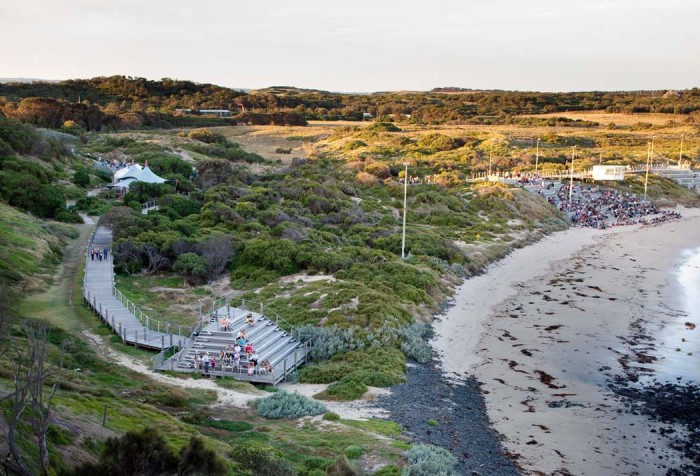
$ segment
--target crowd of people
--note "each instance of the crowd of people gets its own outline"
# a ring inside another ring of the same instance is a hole
[[[100,261],[108,259],[109,249],[106,247],[102,248],[94,248],[90,249],[89,254],[92,261],[98,260]]]
[[[548,196],[548,201],[559,209],[571,214],[571,223],[577,226],[584,226],[603,229],[613,226],[618,226],[640,224],[656,224],[681,217],[675,210],[661,210],[650,202],[640,199],[637,195],[630,193],[624,193],[613,190],[602,190],[596,187],[588,187],[574,186],[571,201],[569,202],[570,193],[568,185],[562,185],[556,194]],[[544,195],[544,188],[539,191]]]
[[[95,165],[103,168],[107,168],[113,171],[115,171],[129,166],[130,164],[124,161],[118,161],[114,159],[112,160],[107,160],[100,158],[95,161]]]
[[[261,360],[252,342],[248,340],[246,330],[241,328],[236,335],[235,344],[229,344],[226,348],[219,351],[218,356],[212,355],[208,352],[203,352],[195,353],[194,360],[195,368],[201,371],[204,376],[211,376],[210,372],[229,367],[235,372],[247,371],[248,375],[261,374],[273,374],[273,367],[269,359]],[[231,325],[227,317],[221,320],[222,329],[226,330]],[[243,353],[245,356],[245,362],[241,362]]]

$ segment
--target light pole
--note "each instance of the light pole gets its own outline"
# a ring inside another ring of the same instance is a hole
[[[493,145],[493,139],[492,137],[490,145],[489,164],[487,181],[490,179],[492,167],[492,163]]]
[[[535,174],[537,177],[538,169],[539,151],[539,147],[540,139],[538,136],[537,140],[536,149],[536,161]]]
[[[573,146],[572,151],[572,158],[570,172],[570,179],[569,200],[569,212],[571,212],[572,206],[573,184],[574,163],[575,155],[575,150],[576,146]]]
[[[408,173],[408,163],[405,163],[404,186],[403,216],[402,242],[401,255],[402,259],[406,258],[405,257],[405,249],[406,227],[407,205],[407,195]]]
[[[644,201],[648,200],[647,199],[648,178],[649,176],[650,164],[652,160],[653,152],[653,137],[651,142],[648,146],[648,154],[646,171],[645,175],[644,192]]]

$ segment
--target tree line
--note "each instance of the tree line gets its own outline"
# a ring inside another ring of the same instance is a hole
[[[135,128],[248,123],[255,124],[304,125],[307,120],[362,120],[365,113],[394,122],[409,121],[428,124],[504,124],[513,115],[599,110],[611,112],[688,114],[700,110],[700,88],[678,91],[604,92],[600,91],[556,93],[507,91],[477,91],[437,88],[429,92],[354,94],[346,94],[275,87],[246,93],[235,89],[166,78],[158,81],[122,76],[113,76],[48,83],[0,83],[0,109],[8,116],[44,127],[58,128],[67,120],[74,121],[87,130]],[[219,118],[182,115],[183,110],[197,111],[202,109],[226,109],[234,113],[231,118]]]

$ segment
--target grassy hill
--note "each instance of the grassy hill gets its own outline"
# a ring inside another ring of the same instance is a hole
[[[299,381],[324,384],[316,399],[331,402],[360,398],[370,386],[389,386],[403,380],[408,359],[430,360],[428,323],[458,283],[513,250],[567,226],[561,215],[538,196],[498,184],[465,184],[466,174],[484,169],[493,145],[496,166],[532,168],[534,139],[541,136],[542,163],[561,167],[574,143],[581,151],[583,165],[602,153],[611,161],[635,161],[653,133],[659,147],[671,155],[679,132],[689,141],[697,132],[691,126],[660,122],[651,129],[620,121],[619,129],[589,122],[572,126],[561,121],[499,125],[436,126],[380,123],[334,127],[225,127],[208,130],[175,129],[65,135],[45,132],[2,118],[0,136],[6,145],[0,157],[0,190],[0,275],[24,296],[10,311],[0,306],[7,333],[0,347],[0,399],[13,391],[16,363],[27,357],[33,331],[43,322],[49,323],[47,357],[51,371],[44,382],[46,393],[59,382],[47,433],[50,466],[57,472],[92,463],[73,474],[99,474],[121,443],[156,448],[177,464],[188,464],[200,457],[223,462],[222,474],[254,474],[263,466],[272,474],[400,474],[410,439],[397,424],[381,420],[354,421],[328,413],[312,417],[311,404],[296,402],[309,416],[272,419],[250,406],[230,404],[230,389],[243,400],[274,394],[270,390],[232,381],[213,382],[146,373],[151,353],[123,346],[82,304],[80,292],[82,255],[90,226],[56,222],[81,210],[98,215],[114,228],[118,287],[153,316],[184,323],[196,319],[198,302],[224,294],[260,301],[317,340],[316,361],[299,372]],[[172,182],[162,185],[135,185],[120,203],[107,193],[87,198],[87,191],[107,178],[93,166],[97,161],[142,162]],[[32,474],[39,472],[40,459],[30,419],[36,407],[23,417],[16,433],[20,453]],[[408,187],[406,259],[400,259],[404,162],[409,162],[409,177],[421,179]],[[691,200],[686,190],[654,178],[650,194],[655,199]],[[62,192],[51,214],[42,215],[32,198],[49,189]],[[13,415],[12,398],[0,401],[0,426],[6,428]],[[160,203],[157,213],[141,216],[140,203],[153,199]],[[158,427],[163,441],[128,432]],[[2,432],[0,450],[7,454],[8,435]],[[67,197],[77,200],[73,211],[66,211]],[[638,191],[638,180],[620,185]]]

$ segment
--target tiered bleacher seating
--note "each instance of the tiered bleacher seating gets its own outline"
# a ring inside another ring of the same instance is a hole
[[[243,309],[223,307],[210,317],[210,322],[203,329],[189,348],[183,350],[172,358],[173,363],[166,363],[165,368],[187,372],[203,371],[195,366],[195,353],[198,357],[197,359],[201,364],[201,358],[207,352],[216,359],[216,367],[210,374],[216,376],[229,376],[242,380],[257,382],[278,383],[307,359],[308,346],[301,343],[263,315]],[[241,352],[240,365],[236,368],[233,364],[223,365],[219,358],[219,352],[235,345],[237,334],[242,328],[246,331],[248,342],[252,343],[259,357],[258,362],[269,361],[273,369],[272,374],[262,371],[259,364],[251,376],[248,372],[250,365],[245,352]],[[222,321],[229,311],[229,332],[222,329]],[[246,324],[247,315],[252,315],[254,324]]]

